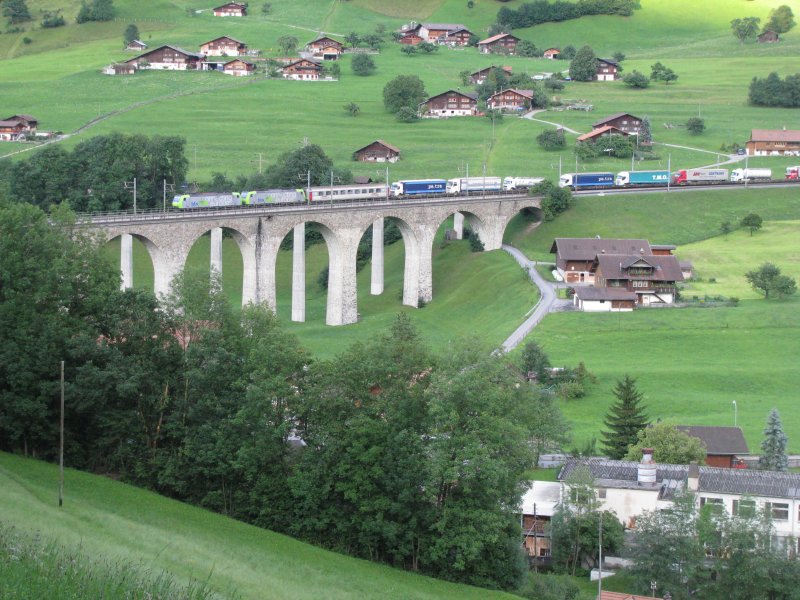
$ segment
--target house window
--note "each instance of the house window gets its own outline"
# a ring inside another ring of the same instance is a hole
[[[598,493],[598,497],[601,499],[605,499],[607,495],[607,489],[605,488],[599,488]]]
[[[733,500],[733,514],[738,516],[745,517],[751,517],[755,515],[756,511],[756,504],[754,500],[745,500]]]
[[[722,514],[725,509],[723,499],[719,498],[713,498],[701,497],[700,502],[701,507],[708,505],[710,509],[711,514]]]
[[[643,281],[635,280],[633,281],[632,282],[632,286],[635,288],[645,288],[649,287],[649,282],[647,281]]]
[[[772,519],[779,521],[787,521],[789,518],[789,507],[788,503],[774,503],[768,502],[764,504],[766,509],[771,515]]]

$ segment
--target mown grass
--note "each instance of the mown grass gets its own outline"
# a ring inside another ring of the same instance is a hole
[[[48,538],[67,548],[79,548],[88,556],[115,564],[135,564],[154,573],[168,571],[179,585],[193,579],[206,582],[210,590],[224,596],[236,594],[243,599],[357,599],[512,598],[510,595],[448,583],[328,552],[283,536],[196,508],[105,478],[67,469],[65,473],[65,501],[62,509],[57,506],[58,472],[56,467],[38,461],[0,453],[0,503],[3,519],[23,532],[30,533],[46,529]]]
[[[83,600],[89,598],[105,598],[111,600],[146,600],[154,598],[165,600],[203,600],[212,598],[212,594],[203,582],[192,582],[187,585],[177,584],[172,576],[165,572],[153,572],[149,569],[139,569],[133,564],[116,561],[100,561],[91,559],[78,550],[61,546],[45,537],[36,534],[24,533],[7,523],[0,521],[0,598],[46,598],[50,600]]]
[[[629,195],[611,195],[574,198],[574,207],[550,222],[544,222],[528,235],[522,235],[524,221],[522,216],[517,217],[509,224],[505,239],[524,251],[531,259],[553,261],[555,256],[549,253],[554,237],[632,237],[649,239],[650,243],[669,243],[682,245],[717,236],[722,221],[729,221],[736,225],[747,213],[756,212],[766,220],[800,220],[799,190],[794,188],[745,190],[724,188],[720,190],[700,191],[693,190]]]

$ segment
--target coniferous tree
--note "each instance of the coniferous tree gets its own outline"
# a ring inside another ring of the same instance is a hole
[[[638,432],[648,426],[648,419],[641,404],[644,395],[636,388],[636,380],[626,375],[622,381],[618,380],[613,393],[619,401],[611,405],[609,412],[604,423],[610,430],[602,432],[603,440],[607,455],[612,459],[621,460],[627,453],[629,446],[636,443],[638,438]]]
[[[640,127],[639,134],[639,143],[648,143],[652,142],[651,126],[649,117],[645,116],[642,120]]]
[[[134,41],[139,39],[140,35],[137,25],[132,23],[127,26],[124,33],[124,40],[126,45]]]
[[[8,18],[9,24],[15,24],[31,20],[30,13],[25,0],[6,0],[2,5],[3,15]]]
[[[761,455],[759,459],[759,468],[763,470],[780,471],[784,472],[788,471],[788,461],[786,453],[787,441],[787,437],[784,432],[778,410],[773,408],[767,420],[767,426],[764,431],[764,439],[761,444]]]

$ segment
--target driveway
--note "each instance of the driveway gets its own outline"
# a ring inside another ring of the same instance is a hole
[[[543,109],[539,110],[534,110],[524,114],[523,118],[534,121],[550,125],[554,127],[563,129],[565,131],[576,135],[580,135],[580,132],[565,126],[562,124],[556,123],[535,118],[534,119],[535,115],[545,111],[547,109]]]

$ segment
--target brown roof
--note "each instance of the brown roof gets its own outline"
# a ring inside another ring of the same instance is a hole
[[[452,93],[462,96],[467,97],[473,100],[477,100],[479,94],[472,92],[464,92],[456,90],[451,89],[441,93],[431,96],[421,103],[419,104],[425,104],[430,101],[444,95]]]
[[[220,40],[227,39],[234,42],[238,44],[246,45],[245,43],[239,40],[226,35],[225,36],[221,36],[200,44],[201,48],[204,45]]]
[[[640,118],[628,113],[620,112],[622,113],[617,113],[606,118],[598,121],[593,124],[593,128],[597,128],[602,126],[609,122],[613,121],[621,117],[626,116],[633,117],[631,118],[642,121]]]
[[[310,63],[316,67],[322,68],[322,62],[316,59],[308,58],[300,58],[298,59],[293,59],[281,69],[285,69],[303,62],[307,62]]]
[[[582,300],[620,300],[637,301],[637,293],[621,288],[617,288],[595,287],[587,286],[585,287],[575,287],[575,295]]]
[[[442,30],[453,31],[468,30],[463,24],[443,23],[422,23],[421,26],[427,29],[432,30]]]
[[[323,40],[327,40],[337,43],[335,44],[343,45],[343,43],[329,36],[325,35],[320,35],[307,45],[309,45]]]
[[[534,94],[533,90],[526,90],[513,88],[508,88],[494,94],[490,98],[490,99],[508,92],[516,93],[530,99],[534,98]]]
[[[213,8],[212,10],[217,10],[230,7],[238,7],[244,9],[248,8],[247,7],[246,5],[238,2],[229,2],[222,5]]]
[[[253,67],[255,67],[255,64],[251,62],[238,58],[231,60],[223,64],[223,67],[227,67],[227,66],[232,64],[233,63],[241,63],[248,66]]]
[[[201,60],[205,57],[203,54],[191,52],[185,50],[179,47],[167,44],[160,46],[131,59],[125,61],[123,62],[130,63],[134,62],[151,55],[165,48],[169,48],[187,57],[196,59],[197,60]]]
[[[744,438],[741,428],[735,427],[707,426],[676,426],[676,428],[692,437],[700,439],[705,445],[707,449],[707,454],[712,455],[746,455],[750,453],[748,446]]]
[[[777,142],[800,142],[800,130],[773,130],[753,129],[751,132],[751,137],[750,141]]]
[[[593,139],[593,138],[601,136],[605,134],[616,134],[625,136],[629,136],[627,133],[613,126],[605,125],[600,127],[578,137],[576,141],[584,141]]]
[[[500,33],[478,42],[478,45],[482,45],[491,43],[508,36],[513,38],[519,41],[519,38],[508,33]]]
[[[372,178],[368,176],[354,176],[352,181],[356,184],[360,184],[362,185],[366,184],[371,183],[373,182]]]
[[[384,141],[380,140],[376,140],[356,150],[355,153],[365,149],[370,146],[377,143],[394,152],[400,153],[400,149]]]
[[[626,280],[632,277],[623,271],[641,261],[653,267],[653,275],[636,275],[635,279],[654,281],[683,281],[683,275],[677,259],[674,255],[642,255],[637,253],[636,255],[607,254],[598,254],[595,263],[602,272],[603,276],[606,280],[622,279]]]
[[[601,62],[611,65],[616,66],[618,66],[618,62],[611,59],[597,58],[598,61]]]
[[[17,119],[13,119],[11,120],[0,120],[0,127],[11,127],[23,125],[21,121]]]
[[[654,250],[674,250],[678,247],[677,246],[673,244],[651,244],[651,249]]]
[[[497,68],[501,69],[506,73],[510,74],[512,71],[512,66],[506,66],[498,67],[493,65],[488,67],[481,69],[471,73],[471,76],[479,75],[480,74],[491,70],[492,69]]]
[[[569,260],[580,260],[587,261],[594,260],[598,254],[607,254],[642,253],[646,255],[652,255],[651,247],[647,239],[627,239],[601,238],[556,238],[553,243],[550,252],[557,255],[558,259]]]

